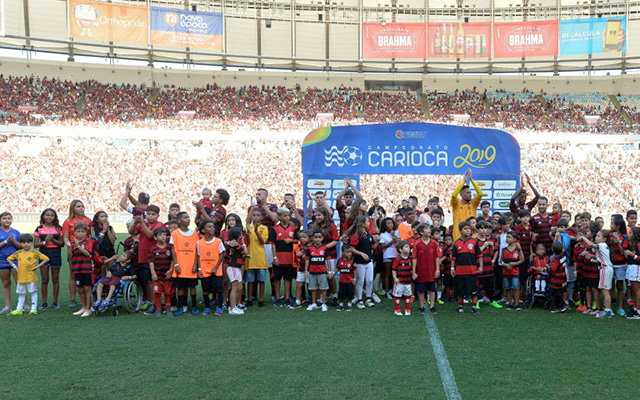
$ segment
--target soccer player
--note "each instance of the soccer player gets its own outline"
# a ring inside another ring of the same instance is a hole
[[[485,221],[490,223],[493,219],[491,215],[491,204],[490,202],[485,200],[480,203],[481,213],[480,217],[481,216]]]
[[[305,225],[304,224],[304,214],[303,210],[297,207],[294,194],[290,193],[286,193],[284,196],[284,201],[283,206],[290,210],[290,220],[297,220],[301,226]]]
[[[308,246],[311,242],[312,232],[305,230],[298,232],[298,243],[294,244],[293,250],[295,257],[295,263],[297,264],[296,289],[295,298],[296,296],[295,304],[292,304],[291,308],[296,309],[301,307],[302,302],[304,299],[303,295],[305,282],[307,281],[305,272],[306,270],[305,259]]]
[[[21,236],[19,242],[22,248],[8,257],[7,260],[13,269],[17,271],[17,276],[16,280],[17,286],[16,292],[19,298],[16,310],[10,312],[9,315],[20,315],[25,311],[24,307],[27,293],[31,294],[31,307],[29,313],[31,315],[37,315],[38,303],[37,283],[38,279],[35,270],[39,269],[49,261],[48,257],[32,248],[33,242],[33,235],[26,234]],[[13,262],[17,260],[17,265]]]
[[[518,215],[520,223],[514,226],[512,229],[518,236],[519,245],[522,250],[524,258],[524,262],[519,268],[520,293],[525,293],[525,288],[528,276],[528,264],[533,258],[534,254],[532,244],[532,231],[530,223],[531,214],[528,208],[526,208],[519,211]]]
[[[430,313],[437,314],[435,306],[436,300],[436,281],[439,277],[439,262],[440,250],[437,242],[431,239],[431,227],[426,224],[421,224],[417,227],[421,237],[416,243],[413,250],[412,277],[415,282],[415,287],[420,303],[419,313],[425,315],[425,294],[427,293],[429,297]]]
[[[202,220],[211,221],[214,223],[215,231],[215,237],[219,237],[225,222],[227,212],[224,206],[228,205],[230,198],[229,193],[224,189],[217,189],[211,199],[211,206],[208,212],[203,202],[201,201],[194,203],[199,215]]]
[[[182,211],[177,216],[180,228],[171,233],[170,245],[172,243],[172,258],[174,283],[177,293],[177,308],[173,316],[181,316],[187,306],[187,289],[189,289],[192,303],[192,315],[199,315],[196,298],[196,287],[198,282],[197,269],[197,258],[196,249],[199,238],[198,233],[189,228],[190,222],[190,217],[186,212]]]
[[[326,207],[322,207],[317,209],[315,220],[313,224],[314,228],[322,231],[323,235],[323,243],[327,250],[326,255],[329,265],[329,269],[328,282],[334,305],[337,305],[337,286],[334,278],[336,262],[337,260],[337,245],[339,242],[339,238],[338,231]]]
[[[340,275],[339,279],[338,298],[339,304],[336,311],[343,311],[345,308],[343,304],[347,300],[346,311],[352,311],[352,300],[354,297],[354,287],[356,284],[356,280],[355,276],[357,267],[354,263],[353,255],[351,247],[347,245],[342,247],[342,253],[337,265],[337,269]]]
[[[345,186],[336,198],[336,209],[337,209],[340,221],[340,232],[344,232],[349,228],[346,226],[347,214],[355,199],[355,196],[360,199],[364,198],[362,195],[352,182],[350,178],[346,177],[345,180]]]
[[[167,243],[168,231],[163,227],[154,229],[153,234],[156,244],[150,248],[148,257],[151,277],[153,284],[153,288],[155,304],[155,312],[151,313],[149,309],[145,314],[159,316],[162,314],[162,295],[164,295],[165,304],[165,308],[167,315],[171,315],[172,297],[175,293],[172,277],[173,273],[172,262],[172,245]]]
[[[327,275],[333,276],[329,260],[326,257],[327,250],[325,245],[323,245],[323,234],[321,230],[317,229],[313,231],[312,244],[308,246],[305,259],[305,278],[309,281],[308,285],[312,298],[312,303],[307,307],[307,311],[311,311],[320,308],[324,312],[328,311],[326,303],[326,292],[329,288],[327,279]],[[318,298],[320,298],[321,306],[317,305]]]
[[[627,315],[623,308],[624,301],[625,283],[627,269],[627,265],[625,251],[629,250],[629,243],[626,224],[622,216],[618,214],[614,214],[612,217],[610,234],[612,243],[611,252],[611,259],[614,273],[614,277],[616,281],[617,297],[617,301],[618,307],[617,314],[622,316]]]
[[[134,216],[135,225],[130,227],[129,234],[133,235],[135,233],[139,234],[138,255],[136,270],[137,279],[145,291],[148,305],[146,310],[152,314],[155,312],[155,305],[151,302],[154,297],[153,285],[149,265],[149,251],[156,243],[153,233],[155,229],[165,226],[162,222],[158,221],[160,210],[158,206],[150,205],[145,210],[146,219],[141,215]]]
[[[479,205],[483,195],[482,190],[472,178],[472,173],[470,168],[464,175],[461,183],[455,189],[451,196],[451,203],[453,215],[453,235],[454,241],[461,237],[459,229],[460,223],[464,221],[471,216],[475,216]],[[472,193],[466,181],[471,182],[477,194],[472,198]],[[460,195],[460,199],[458,199],[458,194]]]
[[[629,236],[629,250],[625,251],[628,263],[627,272],[627,278],[631,285],[633,301],[633,308],[626,314],[627,319],[640,319],[640,257],[640,228],[635,226],[631,228]],[[627,219],[629,222],[629,215],[627,212]]]
[[[471,237],[471,228],[469,222],[462,222],[457,226],[460,233],[460,239],[456,240],[453,247],[451,273],[455,279],[456,289],[456,294],[458,298],[458,307],[455,312],[462,314],[464,305],[464,297],[467,296],[471,297],[472,311],[472,315],[478,315],[477,302],[477,274],[483,272],[482,255],[477,239]]]
[[[284,206],[278,209],[280,221],[274,228],[276,237],[275,244],[276,256],[273,261],[274,269],[274,288],[276,300],[274,304],[277,308],[284,306],[280,300],[280,280],[284,280],[285,296],[285,304],[288,308],[291,304],[291,284],[296,272],[293,266],[294,251],[293,246],[297,239],[297,227],[292,223],[290,223],[290,210]]]
[[[510,211],[515,214],[518,215],[519,212],[523,210],[533,210],[540,198],[540,194],[532,184],[529,176],[525,174],[526,179],[526,183],[530,186],[534,194],[534,198],[530,201],[526,203],[527,195],[527,191],[523,188],[525,188],[525,183],[523,179],[521,182],[521,184],[517,191],[515,192],[510,201]]]
[[[610,292],[613,286],[612,285],[614,274],[610,256],[610,245],[612,245],[609,232],[605,230],[600,230],[595,237],[595,244],[583,236],[580,238],[586,247],[590,247],[596,249],[596,258],[600,266],[599,284],[598,287],[604,298],[604,310],[596,315],[597,318],[611,318],[613,314],[611,307],[611,296]]]
[[[548,199],[542,195],[538,201],[538,213],[533,216],[530,221],[531,227],[533,233],[532,238],[534,244],[541,243],[545,246],[545,250],[549,256],[552,254],[551,247],[553,240],[551,236],[551,231],[553,215],[547,212],[548,204]]]
[[[307,193],[309,201],[307,208],[307,213],[306,217],[315,223],[316,214],[320,208],[325,208],[329,214],[333,217],[334,211],[326,201],[326,197],[327,191],[317,191],[313,196],[309,190]],[[314,199],[316,207],[313,207]]]

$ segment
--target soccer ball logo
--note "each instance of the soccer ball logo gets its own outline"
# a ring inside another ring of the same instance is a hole
[[[359,148],[351,146],[344,146],[341,150],[337,146],[333,146],[328,150],[325,149],[325,166],[329,167],[330,166],[335,163],[340,167],[343,167],[345,164],[349,166],[355,166],[361,163],[363,158],[362,153]]]

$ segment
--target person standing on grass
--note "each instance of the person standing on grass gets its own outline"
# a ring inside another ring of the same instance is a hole
[[[524,255],[521,249],[518,245],[518,235],[514,232],[509,231],[505,235],[506,246],[500,250],[500,256],[502,268],[503,281],[504,291],[508,304],[506,308],[509,311],[513,310],[520,311],[522,310],[519,305],[520,299],[520,292],[519,269],[524,261]]]
[[[40,310],[44,310],[48,308],[48,294],[49,272],[51,270],[51,279],[53,287],[53,301],[52,306],[55,310],[59,308],[58,300],[60,287],[59,280],[59,276],[62,265],[62,259],[61,250],[64,244],[62,231],[56,211],[51,208],[47,208],[41,213],[40,220],[40,224],[35,230],[34,235],[34,247],[49,258],[49,262],[40,268],[41,276],[42,305],[40,306]]]
[[[202,289],[205,305],[205,309],[202,315],[207,315],[211,313],[211,300],[212,290],[214,290],[216,295],[216,310],[214,315],[221,316],[223,311],[222,306],[224,301],[223,296],[223,273],[222,262],[224,257],[225,249],[224,245],[220,239],[215,236],[216,232],[216,228],[213,221],[202,220],[198,230],[202,238],[197,242],[198,264],[198,276],[201,281]]]
[[[453,215],[453,224],[454,228],[453,233],[454,242],[460,238],[461,234],[459,230],[459,224],[467,220],[469,217],[476,216],[477,209],[482,199],[483,193],[479,186],[472,178],[472,174],[471,169],[469,169],[464,175],[461,183],[455,189],[451,196],[451,203]],[[472,193],[467,183],[468,180],[471,183],[476,191],[476,195],[472,198]],[[458,195],[460,195],[460,199],[458,199]]]
[[[614,277],[614,273],[610,256],[610,245],[612,244],[609,231],[604,230],[600,230],[595,237],[595,244],[582,235],[579,239],[584,243],[585,247],[596,248],[596,258],[600,266],[599,285],[598,287],[601,293],[604,297],[604,310],[596,315],[597,318],[611,318],[613,314],[611,307],[612,302],[611,297],[612,281]]]
[[[629,319],[640,319],[640,237],[640,228],[633,226],[630,231],[629,236],[629,245],[630,249],[625,251],[628,263],[627,272],[627,278],[631,285],[633,304],[632,309],[627,313],[626,318]],[[629,220],[629,213],[627,213],[628,218]]]
[[[292,223],[290,223],[290,210],[285,207],[280,207],[278,211],[280,222],[274,229],[276,237],[275,241],[276,255],[273,261],[274,267],[274,285],[276,301],[274,305],[281,308],[283,305],[280,300],[281,279],[284,281],[284,289],[285,304],[288,308],[291,304],[291,284],[296,274],[296,270],[293,266],[294,252],[294,244],[297,240],[297,227]]]
[[[173,316],[180,316],[184,313],[187,306],[187,289],[189,289],[192,305],[192,315],[199,315],[196,297],[196,287],[198,283],[196,251],[197,245],[199,238],[198,233],[189,228],[190,222],[190,218],[187,212],[180,212],[177,216],[180,227],[171,233],[170,245],[172,243],[172,259],[174,272],[173,274],[175,287],[177,292],[177,308]]]
[[[327,248],[323,243],[324,233],[319,229],[313,230],[313,237],[312,244],[307,249],[307,253],[305,259],[305,276],[308,281],[308,285],[312,298],[311,304],[307,307],[307,311],[315,310],[319,308],[324,312],[328,311],[326,303],[326,293],[329,288],[327,275],[333,276],[333,272],[331,269],[330,261],[326,258]],[[322,305],[318,307],[317,302],[319,299]]]
[[[252,219],[246,229],[249,244],[248,249],[249,257],[246,261],[245,272],[245,280],[248,284],[247,294],[248,300],[245,306],[249,307],[253,305],[252,298],[254,283],[257,282],[258,286],[258,306],[261,308],[265,307],[264,300],[265,283],[267,278],[268,267],[268,263],[265,251],[269,234],[269,230],[267,226],[262,224],[263,219],[263,215],[260,210],[254,210],[252,214]]]
[[[20,296],[16,310],[12,311],[9,315],[22,315],[26,310],[24,308],[27,293],[31,294],[31,305],[29,315],[37,315],[37,305],[38,301],[37,286],[37,276],[34,271],[39,269],[49,261],[48,257],[37,251],[32,249],[33,237],[28,234],[20,236],[20,242],[22,249],[11,255],[7,259],[11,266],[16,272],[17,276],[16,280],[17,286],[16,293]],[[17,260],[17,265],[13,262]]]
[[[355,295],[357,299],[356,307],[360,309],[367,307],[374,307],[375,305],[372,299],[374,270],[373,263],[373,252],[378,245],[378,241],[369,233],[370,223],[369,217],[365,215],[359,215],[342,237],[343,242],[351,246],[354,255],[354,259],[357,269],[356,273],[357,277],[357,281]],[[362,302],[363,290],[366,283],[366,299],[364,303]],[[354,202],[354,207],[359,199]],[[365,210],[366,212],[366,203],[364,203]]]
[[[241,221],[238,221],[238,226],[230,227],[227,220],[227,229],[226,255],[228,255],[228,265],[226,272],[229,278],[231,287],[229,298],[230,305],[228,315],[240,315],[244,314],[244,310],[239,307],[241,301],[242,291],[242,278],[244,270],[245,259],[249,257],[247,248],[244,242],[244,234],[241,227]]]
[[[92,315],[91,308],[92,275],[93,269],[93,264],[92,262],[94,249],[94,242],[87,237],[88,231],[88,225],[84,222],[77,222],[74,226],[74,240],[71,244],[71,271],[75,279],[75,284],[78,289],[82,305],[81,309],[72,314],[83,317],[87,317]]]
[[[427,293],[431,314],[438,314],[435,307],[436,297],[436,281],[440,275],[439,269],[441,252],[438,242],[431,239],[431,226],[427,224],[420,224],[417,229],[422,238],[417,241],[413,251],[412,276],[415,283],[415,288],[420,302],[420,306],[419,310],[420,314],[425,314],[425,298]]]
[[[63,238],[64,243],[67,247],[67,258],[71,271],[69,278],[69,283],[70,301],[69,308],[77,308],[76,293],[76,279],[73,273],[73,268],[71,268],[71,258],[76,237],[74,228],[76,223],[81,222],[87,224],[87,231],[91,231],[92,220],[85,216],[85,207],[82,201],[75,199],[70,204],[68,217],[64,222],[62,226]]]
[[[168,231],[163,227],[158,227],[153,232],[156,243],[149,251],[149,264],[154,293],[155,309],[154,315],[159,317],[162,313],[162,295],[164,295],[165,304],[165,308],[167,315],[171,315],[172,298],[175,293],[172,277],[173,272],[172,263],[172,245],[167,243]]]
[[[551,262],[549,275],[550,279],[550,295],[553,306],[551,313],[563,313],[569,309],[569,305],[564,302],[564,295],[566,291],[567,283],[567,276],[565,271],[567,262],[567,258],[565,254],[563,254],[564,250],[561,242],[555,241],[552,246],[552,249],[554,256]]]
[[[394,299],[394,314],[398,316],[402,316],[401,308],[401,304],[404,297],[405,309],[405,315],[410,315],[410,306],[413,295],[412,286],[412,276],[415,270],[415,259],[411,259],[411,249],[408,242],[401,240],[394,245],[398,254],[392,262],[393,293]],[[424,296],[422,296],[422,303],[424,303]]]
[[[477,239],[471,237],[471,228],[469,222],[461,222],[458,227],[461,237],[454,242],[452,257],[452,264],[451,269],[452,275],[455,279],[456,287],[455,291],[458,298],[458,307],[454,312],[462,314],[464,305],[464,297],[471,297],[472,315],[478,315],[477,302],[477,273],[482,274],[483,270],[483,265],[482,254]]]
[[[5,307],[0,310],[0,314],[7,314],[11,312],[11,275],[13,274],[16,279],[17,275],[7,260],[7,257],[23,247],[19,242],[20,236],[20,232],[10,227],[13,221],[12,216],[9,212],[4,212],[0,214],[0,276],[2,283],[3,294],[5,305]]]

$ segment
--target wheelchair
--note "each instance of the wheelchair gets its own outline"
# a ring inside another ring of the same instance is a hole
[[[112,299],[113,305],[105,306],[92,307],[94,316],[106,313],[110,310],[113,317],[118,317],[120,308],[124,307],[130,314],[138,312],[143,302],[143,290],[141,285],[135,280],[123,280],[118,287],[117,286]],[[97,292],[98,284],[105,278],[101,278],[93,287],[92,294],[92,305],[97,299]],[[102,289],[102,294],[101,298],[104,300],[107,296],[109,291],[109,286],[105,285]]]

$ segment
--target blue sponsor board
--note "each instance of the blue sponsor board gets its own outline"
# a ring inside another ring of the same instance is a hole
[[[560,22],[560,56],[579,55],[598,54],[603,53],[627,51],[627,16],[615,16],[615,17],[566,20]]]

